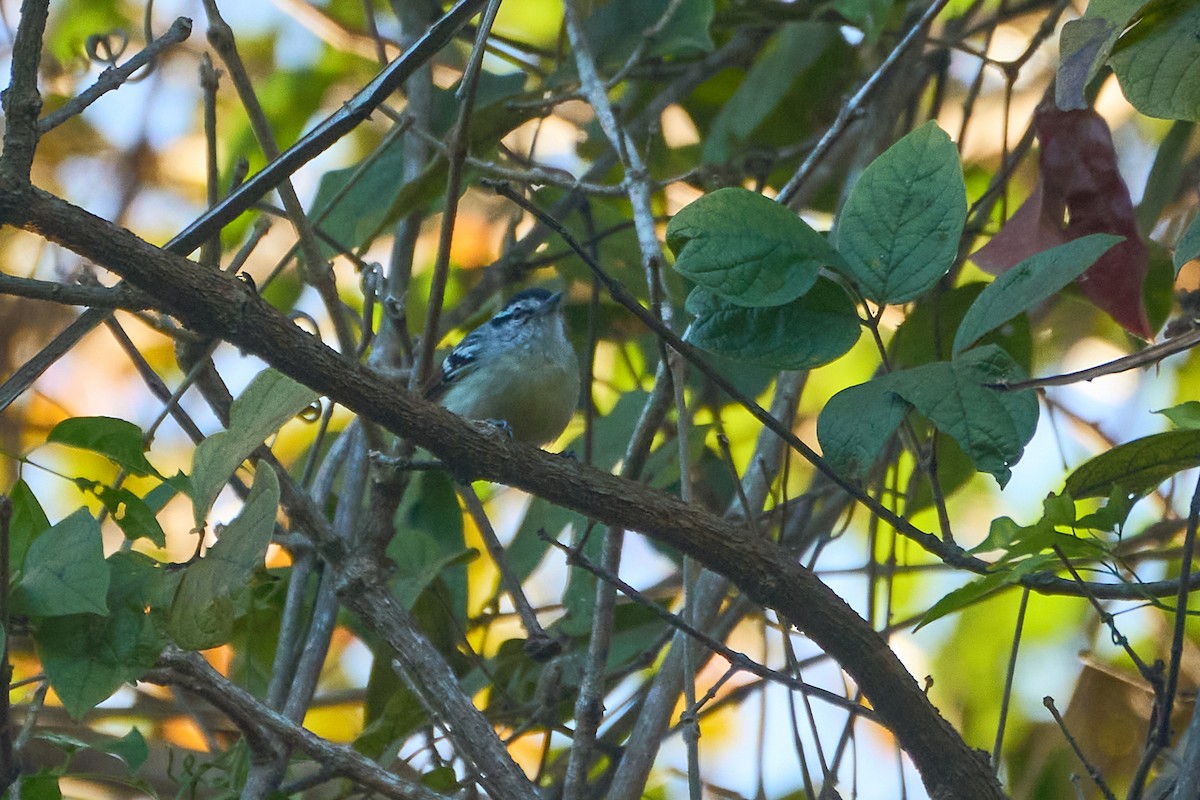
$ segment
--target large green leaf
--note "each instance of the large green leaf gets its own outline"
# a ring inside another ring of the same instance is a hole
[[[904,369],[948,358],[957,330],[970,307],[989,283],[971,282],[947,290],[928,294],[912,304],[888,346],[893,369]],[[1032,341],[1027,316],[1020,315],[983,337],[981,344],[995,344],[1005,350],[1022,369],[1029,371],[1032,357]]]
[[[45,769],[35,774],[21,777],[20,794],[18,800],[62,800],[63,795],[59,786],[59,776],[56,772]]]
[[[40,535],[30,545],[25,559],[22,576],[15,589],[14,602],[18,613],[39,617],[50,617],[82,613],[105,615],[109,611],[106,600],[110,578],[110,569],[104,559],[100,526],[86,509],[81,508]]]
[[[75,614],[41,620],[34,633],[39,655],[50,682],[70,715],[76,719],[107,698],[124,683],[135,681],[155,663],[163,647],[163,640],[146,609],[158,600],[157,586],[161,580],[161,570],[152,559],[137,553],[116,553],[109,559],[112,579],[106,598],[111,612],[104,617],[91,614]]]
[[[435,579],[439,577],[445,589],[439,600],[450,609],[455,618],[465,623],[467,617],[468,589],[467,572],[463,564],[475,557],[476,551],[468,548],[465,542],[462,512],[453,482],[444,472],[424,472],[414,476],[393,518],[396,534],[388,544],[387,556],[398,565],[391,582],[397,596],[411,609],[421,592]]]
[[[144,453],[144,435],[139,427],[123,419],[107,417],[77,417],[64,420],[56,425],[47,436],[47,443],[55,443],[87,450],[101,454],[129,472],[141,476],[158,474],[146,459]]]
[[[837,222],[837,247],[848,264],[847,275],[857,283],[865,296],[878,303],[902,303],[924,294],[944,275],[956,259],[967,210],[962,170],[954,143],[933,121],[903,137],[867,167],[852,190]]]
[[[1196,35],[1200,27],[1200,6],[1195,3],[1165,2],[1151,5],[1148,12],[1127,32],[1120,38],[1109,61],[1128,100],[1139,111],[1147,116],[1180,120],[1200,120],[1200,38]]]
[[[848,351],[860,337],[860,322],[853,305],[842,288],[830,280],[821,279],[804,295],[786,304],[762,308],[749,308],[725,302],[715,294],[698,287],[687,298],[686,309],[696,317],[687,330],[685,339],[700,348],[746,363],[777,369],[797,370],[810,368],[831,362]]]
[[[1082,18],[1067,21],[1063,27],[1060,39],[1060,65],[1057,72],[1055,87],[1057,106],[1063,110],[1085,109],[1090,106],[1086,96],[1086,89],[1108,58],[1119,37],[1148,0],[1091,0]]]
[[[1077,498],[1108,496],[1116,486],[1135,494],[1145,493],[1180,471],[1200,466],[1200,429],[1185,429],[1165,432],[1137,439],[1106,451],[1079,466],[1066,480],[1065,490]]]
[[[1011,465],[1018,461],[1037,424],[1038,410],[1036,396],[1031,390],[1000,392],[988,386],[1021,378],[1021,371],[1001,348],[990,345],[970,351],[953,361],[933,363],[884,375],[864,384],[841,391],[830,400],[818,418],[817,433],[825,456],[836,469],[852,477],[863,477],[874,463],[910,405],[941,431],[954,438],[980,471],[992,474],[1002,487],[1009,481]]]
[[[840,35],[835,26],[805,21],[784,24],[763,49],[754,64],[726,102],[720,106],[703,140],[702,161],[711,164],[722,164],[729,161],[739,146],[747,142],[755,132],[776,110],[793,89],[795,82]]]
[[[258,375],[233,403],[229,429],[214,434],[200,443],[193,456],[193,471],[191,476],[195,523],[198,528],[203,528],[209,509],[234,472],[252,452],[287,421],[310,405],[317,396],[315,392],[273,369],[267,369]]]
[[[973,605],[992,595],[1002,589],[1016,584],[1026,575],[1043,569],[1056,560],[1056,556],[1046,555],[1033,557],[1021,561],[1011,567],[1006,567],[972,581],[950,592],[934,603],[925,613],[914,629],[917,630],[940,618]]]
[[[224,643],[230,636],[237,607],[236,600],[245,588],[254,569],[261,566],[274,528],[279,496],[279,483],[273,469],[264,466],[256,471],[254,483],[239,515],[225,527],[220,538],[204,556],[185,570],[171,606],[168,628],[175,642],[186,649],[205,649]]]
[[[756,193],[740,188],[723,188],[701,197],[678,212],[667,226],[667,244],[676,255],[675,270],[733,304],[749,307],[775,306],[790,302],[808,291],[815,283],[820,267],[840,263],[840,258],[824,238],[805,223],[792,211]]]
[[[1027,258],[1002,274],[984,289],[965,315],[956,333],[953,346],[953,354],[957,355],[988,333],[1021,313],[1032,309],[1067,286],[1086,270],[1123,237],[1110,234],[1091,234],[1065,243]]]

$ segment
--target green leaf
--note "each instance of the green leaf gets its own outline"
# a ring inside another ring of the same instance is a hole
[[[1124,526],[1131,510],[1139,496],[1129,492],[1117,484],[1110,493],[1104,505],[1099,508],[1094,512],[1081,517],[1077,522],[1077,528],[1103,531],[1110,531],[1120,533]]]
[[[312,206],[314,219],[320,220],[320,229],[345,248],[353,250],[370,242],[393,215],[392,206],[413,182],[405,183],[401,178],[405,173],[403,138],[397,138],[367,157],[372,159],[352,186],[350,181],[359,170],[361,163],[322,174]],[[520,72],[498,74],[486,72],[481,73],[475,96],[473,125],[485,124],[499,112],[511,117],[511,112],[502,105],[521,92],[527,76]],[[439,138],[445,135],[457,117],[459,106],[454,87],[435,89],[431,103],[431,133]],[[323,252],[332,256],[337,250],[327,243],[322,243]],[[484,141],[472,136],[477,145]]]
[[[838,472],[852,479],[859,479],[867,476],[890,439],[911,408],[893,389],[887,381],[877,379],[839,391],[834,395],[820,412],[817,423],[817,435],[825,460]]]
[[[980,601],[1002,589],[1018,583],[1025,575],[1038,571],[1056,560],[1055,555],[1029,557],[1010,568],[1002,569],[977,579],[947,594],[931,606],[915,627],[915,631],[942,617],[961,610]]]
[[[950,137],[932,121],[903,137],[868,166],[851,191],[837,223],[837,246],[848,265],[846,274],[858,284],[865,296],[878,303],[902,303],[926,293],[948,270],[956,258],[967,211],[965,188],[957,150]]]
[[[408,597],[410,609],[422,590],[436,578],[440,578],[446,590],[440,601],[448,606],[456,619],[465,622],[467,617],[468,585],[466,568],[455,566],[469,561],[476,551],[468,549],[465,542],[462,511],[452,480],[443,472],[424,472],[414,477],[393,518],[396,534],[389,543],[387,555],[399,567],[393,584],[398,594]],[[400,586],[409,580],[421,586],[414,591]]]
[[[148,757],[148,748],[144,738],[136,727],[132,727],[127,734],[119,739],[115,739],[96,744],[94,748],[113,755],[123,761],[131,772],[136,772]]]
[[[15,602],[19,613],[37,617],[50,617],[80,613],[107,614],[109,610],[105,599],[109,588],[110,570],[104,559],[100,526],[87,510],[81,508],[37,537],[30,546],[25,559],[22,578],[15,588]]]
[[[824,239],[790,210],[756,193],[740,188],[722,188],[698,199],[677,213],[667,227],[667,243],[676,256],[675,270],[733,304],[749,307],[775,306],[790,302],[805,293],[815,284],[820,267],[841,262],[840,258]]]
[[[1136,208],[1137,226],[1139,231],[1146,237],[1153,230],[1166,207],[1175,201],[1186,174],[1186,166],[1190,159],[1190,145],[1197,127],[1195,122],[1175,121],[1159,144],[1146,183],[1143,195]]]
[[[20,795],[19,800],[62,800],[62,794],[59,785],[59,777],[56,773],[46,770],[30,776],[23,777],[20,786]]]
[[[984,540],[970,550],[972,554],[984,553],[996,550],[1007,550],[1013,542],[1017,540],[1024,528],[1007,516],[1002,516],[992,520],[988,534]]]
[[[823,23],[804,21],[784,24],[762,50],[754,64],[727,101],[721,104],[703,140],[702,161],[708,164],[726,164],[740,146],[750,141],[752,136],[772,116],[793,90],[802,73],[811,67],[840,35],[836,27]]]
[[[107,417],[78,417],[64,420],[56,425],[47,436],[47,443],[55,443],[99,453],[130,473],[140,476],[159,474],[146,459],[143,450],[144,434],[139,427],[123,419]]]
[[[128,540],[133,541],[139,538],[148,538],[158,547],[166,547],[165,534],[154,513],[144,500],[128,489],[123,487],[112,488],[102,483],[85,478],[77,478],[73,481],[83,491],[91,493],[98,498],[121,528]]]
[[[234,472],[253,451],[286,422],[310,405],[317,396],[314,391],[271,368],[258,375],[233,403],[229,430],[216,433],[204,440],[196,449],[193,459],[192,488],[196,528],[203,528],[209,509]]]
[[[1090,107],[1086,94],[1086,89],[1108,58],[1116,41],[1148,0],[1090,0],[1083,18],[1068,21],[1064,24],[1060,39],[1060,65],[1057,72],[1055,87],[1057,107],[1063,110],[1080,110]]]
[[[1173,407],[1159,410],[1153,412],[1167,417],[1176,428],[1185,429],[1200,429],[1200,401],[1187,401]]]
[[[406,530],[396,537],[387,551],[397,567],[389,583],[399,603],[411,610],[424,590],[448,569],[456,565],[468,563],[478,557],[478,550],[466,549],[449,553],[427,533],[419,530]]]
[[[1200,257],[1200,216],[1196,216],[1189,225],[1176,245],[1173,259],[1176,275],[1186,263]]]
[[[842,288],[832,281],[821,278],[807,294],[783,305],[761,308],[749,308],[727,303],[708,290],[698,287],[687,298],[686,309],[697,318],[689,326],[684,338],[699,348],[747,363],[777,369],[798,370],[812,368],[835,360],[852,348],[860,336],[860,321],[851,302]]]
[[[940,430],[954,438],[980,471],[991,473],[1002,487],[1006,484],[1011,474],[1009,467],[1020,459],[1025,445],[1033,437],[1038,417],[1037,396],[1032,390],[1001,392],[988,388],[990,384],[1021,379],[1023,375],[1005,352],[996,346],[990,345],[973,350],[950,362],[935,363],[891,375],[893,389]]]
[[[163,641],[146,608],[156,602],[163,571],[152,559],[137,553],[116,553],[110,559],[112,581],[106,598],[112,613],[102,617],[91,614],[76,614],[40,620],[35,632],[38,653],[51,684],[71,716],[76,719],[110,696],[124,683],[137,680],[156,662],[163,646]]]
[[[238,596],[246,587],[253,570],[261,566],[274,528],[279,496],[279,481],[272,468],[264,466],[256,471],[253,485],[241,511],[225,528],[220,538],[205,556],[185,569],[170,610],[168,629],[176,644],[186,649],[206,649],[224,643],[231,634]]]
[[[990,283],[972,282],[947,290],[928,294],[911,304],[903,321],[888,344],[893,368],[904,369],[948,358],[951,345],[964,317],[980,294]],[[1032,340],[1027,315],[1019,315],[979,340],[984,344],[994,344],[1005,350],[1022,369],[1028,371],[1032,356]]]
[[[818,417],[817,434],[826,458],[838,470],[854,478],[863,477],[876,460],[910,405],[928,419],[935,427],[954,438],[980,471],[992,474],[1002,487],[1011,475],[1010,466],[1020,459],[1025,444],[1032,438],[1038,415],[1037,397],[1032,391],[998,392],[988,385],[1020,378],[1020,371],[1005,352],[993,344],[970,351],[951,362],[937,362],[884,375],[870,382],[841,391],[831,399]]]
[[[1108,496],[1116,486],[1135,494],[1144,494],[1180,471],[1200,466],[1200,429],[1170,431],[1145,437],[1120,445],[1102,453],[1081,465],[1067,479],[1064,489],[1076,498]]]
[[[1091,234],[1065,243],[1027,258],[999,276],[983,290],[965,316],[956,333],[953,346],[953,354],[958,355],[985,335],[1021,313],[1028,311],[1066,287],[1124,237],[1110,234]]]
[[[26,555],[30,545],[36,538],[51,527],[50,522],[33,492],[24,480],[17,480],[9,493],[9,498],[13,505],[13,513],[10,523],[10,563],[15,570],[20,570],[25,561]]]
[[[1166,2],[1152,5],[1142,18],[1120,38],[1109,61],[1128,100],[1139,111],[1147,116],[1179,120],[1200,120],[1200,38],[1195,34],[1200,28],[1200,6],[1194,3]]]

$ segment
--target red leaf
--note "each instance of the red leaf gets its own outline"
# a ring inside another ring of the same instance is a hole
[[[973,254],[973,260],[983,269],[997,275],[1025,258],[1060,243],[1094,233],[1110,233],[1125,236],[1125,241],[1113,247],[1077,280],[1084,294],[1129,332],[1147,339],[1154,337],[1144,306],[1143,285],[1148,269],[1148,253],[1137,231],[1136,218],[1127,186],[1119,175],[1111,134],[1105,121],[1092,109],[1061,111],[1051,103],[1043,103],[1035,113],[1035,124],[1041,145],[1040,158],[1041,176],[1035,191],[985,247]]]
[[[1044,209],[1042,182],[1040,178],[1033,192],[989,242],[970,257],[983,270],[994,275],[1001,274],[1025,259],[1066,242],[1067,238],[1061,224],[1063,213],[1061,203],[1057,205],[1057,213],[1052,209]]]
[[[1154,336],[1144,307],[1143,286],[1148,269],[1148,254],[1138,232],[1133,205],[1126,185],[1119,173],[1111,134],[1105,121],[1093,109],[1062,111],[1050,104],[1042,104],[1035,114],[1035,123],[1041,145],[1040,164],[1047,197],[1061,198],[1069,216],[1065,230],[1068,241],[1092,233],[1105,232],[1126,236],[1126,240],[1115,246],[1077,281],[1085,295],[1131,333],[1146,338]]]

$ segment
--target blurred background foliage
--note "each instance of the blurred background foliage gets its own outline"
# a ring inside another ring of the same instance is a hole
[[[860,509],[854,512],[794,453],[767,494],[771,530],[803,526],[798,555],[889,640],[940,710],[975,748],[992,751],[1005,696],[1009,699],[999,773],[1014,798],[1067,798],[1083,771],[1042,702],[1049,695],[1110,786],[1127,787],[1141,758],[1153,695],[1087,600],[1002,589],[914,631],[929,607],[968,580]],[[581,357],[593,346],[594,427],[580,413],[556,447],[618,470],[658,367],[660,345],[605,294],[593,300],[590,272],[556,235],[531,236],[532,221],[480,183],[481,178],[510,178],[598,254],[606,269],[644,302],[650,301],[622,173],[580,88],[556,0],[505,0],[493,32],[472,120],[465,185],[455,224],[443,336],[451,343],[519,286],[548,283],[567,292],[567,323]],[[661,240],[667,219],[704,193],[727,185],[777,193],[813,149],[848,97],[877,67],[926,6],[902,1],[595,0],[584,5],[586,31],[618,112],[647,163]],[[957,143],[973,217],[957,263],[935,293],[881,311],[877,331],[894,368],[937,361],[988,275],[966,256],[984,244],[1039,184],[1032,115],[1054,84],[1062,26],[1086,13],[1084,0],[954,0],[801,186],[792,206],[824,232],[864,167],[906,132],[933,118]],[[200,63],[208,52],[204,7],[191,1],[61,0],[53,2],[41,70],[46,113],[53,111],[182,16],[194,17],[196,32],[128,83],[41,138],[33,182],[160,245],[207,208],[210,186]],[[559,785],[580,664],[568,660],[549,700],[544,669],[522,651],[510,601],[450,478],[434,471],[417,476],[396,511],[392,584],[531,776]],[[400,95],[294,175],[294,185],[333,265],[339,298],[357,314],[381,314],[370,282],[408,262],[412,277],[402,302],[412,336],[421,333],[448,179],[443,142],[460,112],[455,93],[472,41],[462,36],[433,60],[426,99]],[[247,749],[227,720],[195,696],[144,682],[126,686],[76,720],[53,689],[20,618],[9,632],[14,722],[32,721],[20,797],[216,797],[237,795],[250,768]],[[103,503],[75,478],[147,494],[159,480],[124,476],[108,458],[46,441],[53,427],[72,417],[117,416],[147,430],[164,410],[140,373],[153,372],[172,389],[186,382],[171,332],[156,315],[122,313],[74,346],[0,416],[3,484],[57,523],[82,505],[98,515]],[[819,788],[823,758],[844,798],[922,797],[920,781],[887,732],[827,705],[800,712],[784,687],[738,672],[701,711],[702,775],[712,797],[803,797],[806,768]],[[946,512],[963,547],[979,545],[997,516],[1032,525],[1072,468],[1115,445],[1170,427],[1158,410],[1195,399],[1200,359],[1188,352],[1154,367],[1046,390],[1037,431],[1006,487],[977,472],[949,436],[934,440]],[[220,4],[276,141],[285,148],[359,90],[441,7],[415,0],[281,0]],[[1191,112],[1171,121],[1139,114],[1106,68],[1085,81],[1087,97],[1109,127],[1150,255],[1145,304],[1157,328],[1170,316],[1187,330],[1196,310],[1174,302],[1200,283],[1196,261],[1173,270],[1170,256],[1195,214],[1200,147]],[[378,637],[343,609],[303,724],[445,791],[456,779],[429,718],[393,671]],[[579,543],[590,526],[580,515],[499,486],[486,488],[486,505],[531,601],[571,654],[587,649],[595,580],[538,535]],[[1145,347],[1071,287],[990,335],[1031,375],[1055,374],[1100,363]],[[294,560],[286,540],[274,542],[231,612],[229,641],[203,654],[220,672],[259,697],[267,693]],[[686,390],[696,425],[686,452],[695,501],[721,512],[737,504],[734,478],[747,472],[761,426],[695,374]],[[297,237],[270,197],[221,232],[220,264],[252,242],[240,269],[281,311],[303,313],[329,341],[333,327],[295,257]],[[640,604],[622,600],[616,615],[603,746],[618,748],[633,724],[670,629]],[[1185,471],[1146,493],[1123,526],[1125,581],[1175,578],[1193,476]],[[729,646],[853,699],[837,665],[759,608],[727,618]],[[215,94],[214,164],[218,196],[268,161],[226,73]],[[4,295],[0,300],[0,373],[9,376],[73,319],[71,307]],[[866,334],[843,357],[806,373],[792,428],[814,444],[816,415],[835,394],[880,370],[879,346]],[[87,262],[30,234],[5,228],[0,239],[5,274],[72,284],[112,280]],[[867,481],[868,490],[925,531],[939,528],[935,498],[900,446]],[[679,555],[631,535],[621,577],[666,606],[678,607],[682,576]],[[1146,663],[1169,655],[1170,600],[1102,603]],[[198,545],[187,497],[178,494],[153,511],[165,540],[136,539],[131,549],[160,562],[187,562]],[[336,408],[323,438],[312,421],[287,422],[271,449],[299,478],[351,421]],[[147,456],[161,476],[191,471],[194,443],[172,419],[155,432]],[[686,797],[684,748],[679,734],[666,740],[644,797]],[[681,475],[673,422],[661,428],[640,480],[678,493]],[[280,791],[298,796],[344,797],[354,789],[297,757]],[[1188,625],[1175,730],[1186,727],[1200,677],[1195,624]],[[776,385],[772,370],[712,358],[743,391],[769,404]],[[236,397],[263,365],[224,344],[211,357]],[[221,430],[217,415],[194,387],[179,404],[205,434]],[[683,328],[688,283],[667,271],[668,307]],[[229,490],[218,499],[207,530],[235,516],[242,504]],[[102,526],[106,555],[128,547],[122,528],[108,516]],[[698,694],[713,688],[725,669],[719,658],[698,674]],[[18,4],[3,2],[2,39],[12,43]],[[374,362],[381,370],[402,366],[396,350]],[[587,202],[563,208],[578,180]],[[583,552],[598,561],[600,536],[588,537]],[[1101,796],[1085,777],[1079,796]]]

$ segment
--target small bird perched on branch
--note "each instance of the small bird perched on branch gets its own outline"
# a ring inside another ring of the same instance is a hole
[[[425,393],[426,398],[465,418],[502,423],[517,440],[540,445],[559,437],[569,421],[580,396],[579,366],[575,352],[567,338],[562,313],[562,293],[534,287],[514,295],[497,314],[468,334],[443,361],[440,373]]]

